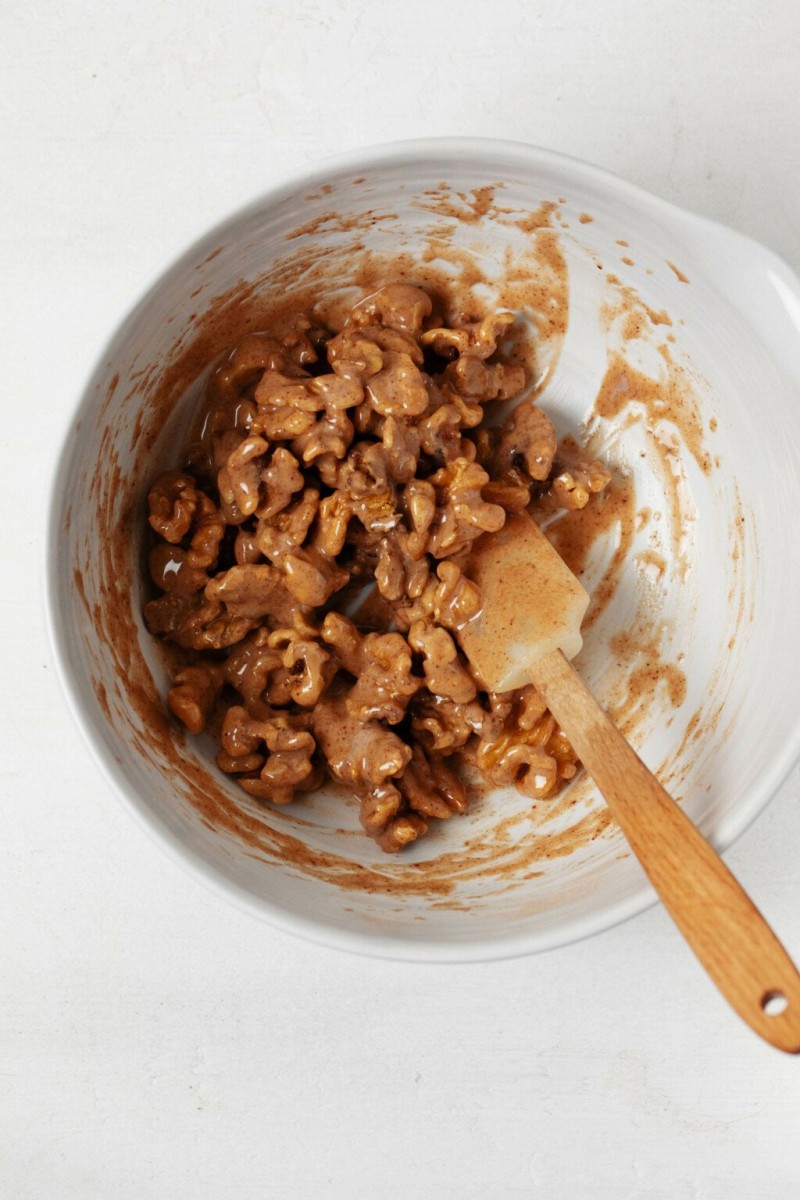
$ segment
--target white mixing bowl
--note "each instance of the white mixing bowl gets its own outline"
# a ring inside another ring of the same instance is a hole
[[[197,391],[184,383],[224,347],[219,340],[266,295],[302,288],[320,297],[380,276],[379,256],[403,256],[395,271],[423,281],[432,264],[465,279],[474,263],[484,275],[480,294],[490,305],[531,294],[542,331],[568,285],[569,323],[542,340],[535,361],[541,402],[562,432],[583,430],[618,475],[634,484],[636,520],[609,603],[587,634],[581,669],[598,694],[617,712],[635,744],[718,848],[727,846],[774,794],[797,756],[800,739],[800,533],[800,284],[785,264],[763,247],[723,227],[690,215],[594,167],[526,145],[470,139],[400,143],[343,156],[280,185],[214,229],[163,273],[105,346],[70,427],[53,490],[48,548],[48,606],[54,647],[73,713],[109,781],[162,844],[221,892],[286,930],[372,954],[435,960],[490,958],[551,947],[607,927],[649,905],[654,894],[587,780],[555,803],[534,805],[516,792],[494,792],[400,856],[386,857],[358,830],[356,809],[331,788],[280,811],[262,808],[217,773],[209,740],[184,736],[163,714],[164,669],[142,622],[144,495],[156,472],[172,464]],[[621,536],[614,528],[586,564],[587,581],[596,588]],[[641,385],[632,389],[608,368],[622,361]],[[540,292],[522,287],[539,265]]]

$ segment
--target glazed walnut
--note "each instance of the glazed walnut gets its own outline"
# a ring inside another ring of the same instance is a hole
[[[252,796],[281,805],[291,803],[297,790],[311,790],[319,783],[319,772],[312,761],[315,745],[313,735],[298,726],[291,716],[273,715],[260,720],[251,716],[244,707],[231,706],[226,713],[221,732],[221,750],[216,760],[222,770],[237,775],[240,786]]]
[[[225,527],[221,516],[212,500],[199,489],[190,475],[178,472],[169,472],[158,480],[148,495],[150,525],[162,539],[152,549],[149,556],[150,575],[156,586],[166,593],[187,596],[202,590],[209,579],[209,571],[215,566]]]
[[[176,673],[173,685],[168,694],[168,705],[173,714],[181,721],[190,733],[200,733],[204,729],[216,703],[224,682],[224,670],[222,665],[212,663],[186,667]]]
[[[542,500],[547,507],[557,509],[562,508],[571,510],[582,509],[587,505],[592,494],[600,493],[610,482],[610,474],[603,464],[587,456],[572,438],[565,438],[561,444],[549,488]]]
[[[432,823],[466,811],[469,796],[459,768],[467,762],[497,786],[515,786],[536,801],[553,795],[578,769],[574,751],[533,686],[502,694],[486,693],[459,648],[458,629],[479,615],[484,599],[467,571],[468,552],[476,538],[501,530],[507,515],[530,506],[581,508],[610,481],[607,470],[568,439],[558,448],[551,421],[530,399],[521,399],[501,421],[488,419],[493,405],[517,398],[526,386],[525,370],[502,357],[502,343],[516,317],[505,311],[460,324],[442,324],[425,290],[395,282],[358,301],[341,327],[331,331],[315,314],[293,313],[265,332],[247,334],[221,361],[209,379],[200,437],[187,448],[182,468],[157,478],[148,494],[149,577],[157,592],[144,607],[150,632],[181,649],[167,706],[190,733],[217,736],[217,765],[257,801],[284,805],[331,777],[357,798],[362,826],[387,853],[401,850],[424,835]]]

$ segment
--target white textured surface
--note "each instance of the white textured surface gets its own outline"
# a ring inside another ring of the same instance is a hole
[[[200,890],[151,844],[106,792],[79,742],[52,677],[37,596],[44,491],[55,446],[100,342],[168,256],[273,178],[326,152],[395,137],[442,133],[485,134],[532,140],[596,161],[670,198],[759,237],[800,270],[800,108],[800,12],[793,3],[493,3],[238,3],[234,9],[175,0],[165,4],[8,3],[0,15],[3,102],[0,274],[4,284],[1,490],[4,533],[2,748],[0,803],[0,1196],[95,1198],[317,1196],[596,1200],[791,1200],[800,1188],[798,1064],[764,1047],[725,1009],[660,910],[568,950],[509,963],[442,968],[368,961],[301,944],[254,922]],[[800,774],[726,857],[796,955],[800,955]]]

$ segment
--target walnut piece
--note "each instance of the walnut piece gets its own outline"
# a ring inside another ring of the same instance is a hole
[[[213,709],[224,683],[224,669],[218,664],[202,664],[183,668],[177,674],[168,695],[168,706],[175,716],[183,723],[190,733],[197,734],[203,730]]]
[[[437,508],[427,548],[434,557],[441,558],[460,552],[473,540],[485,532],[496,532],[504,523],[506,514],[504,509],[483,499],[481,489],[489,480],[489,475],[478,463],[461,456],[430,477],[437,494]]]
[[[501,477],[507,474],[510,468],[517,467],[525,472],[531,480],[540,481],[546,480],[550,474],[557,447],[555,430],[548,417],[531,402],[523,402],[516,407],[502,428],[494,456],[495,474]]]
[[[311,790],[320,779],[312,760],[315,744],[314,738],[308,731],[296,728],[289,717],[275,715],[261,720],[254,718],[242,706],[231,706],[226,713],[221,732],[222,758],[217,757],[219,767],[232,773],[232,765],[239,760],[248,766],[247,774],[239,774],[237,780],[240,786],[253,797],[284,806],[292,801],[297,790]]]
[[[543,498],[545,507],[575,510],[585,508],[592,495],[600,492],[609,484],[611,477],[610,473],[602,463],[586,455],[572,438],[565,438],[559,447],[557,459],[554,468],[555,473],[548,491]]]

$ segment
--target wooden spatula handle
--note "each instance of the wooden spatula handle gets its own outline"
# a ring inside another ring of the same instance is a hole
[[[533,682],[569,738],[674,921],[723,995],[751,1028],[773,1046],[790,1053],[800,1053],[800,974],[775,934],[724,863],[631,748],[560,651],[554,651],[538,661],[531,673]]]

